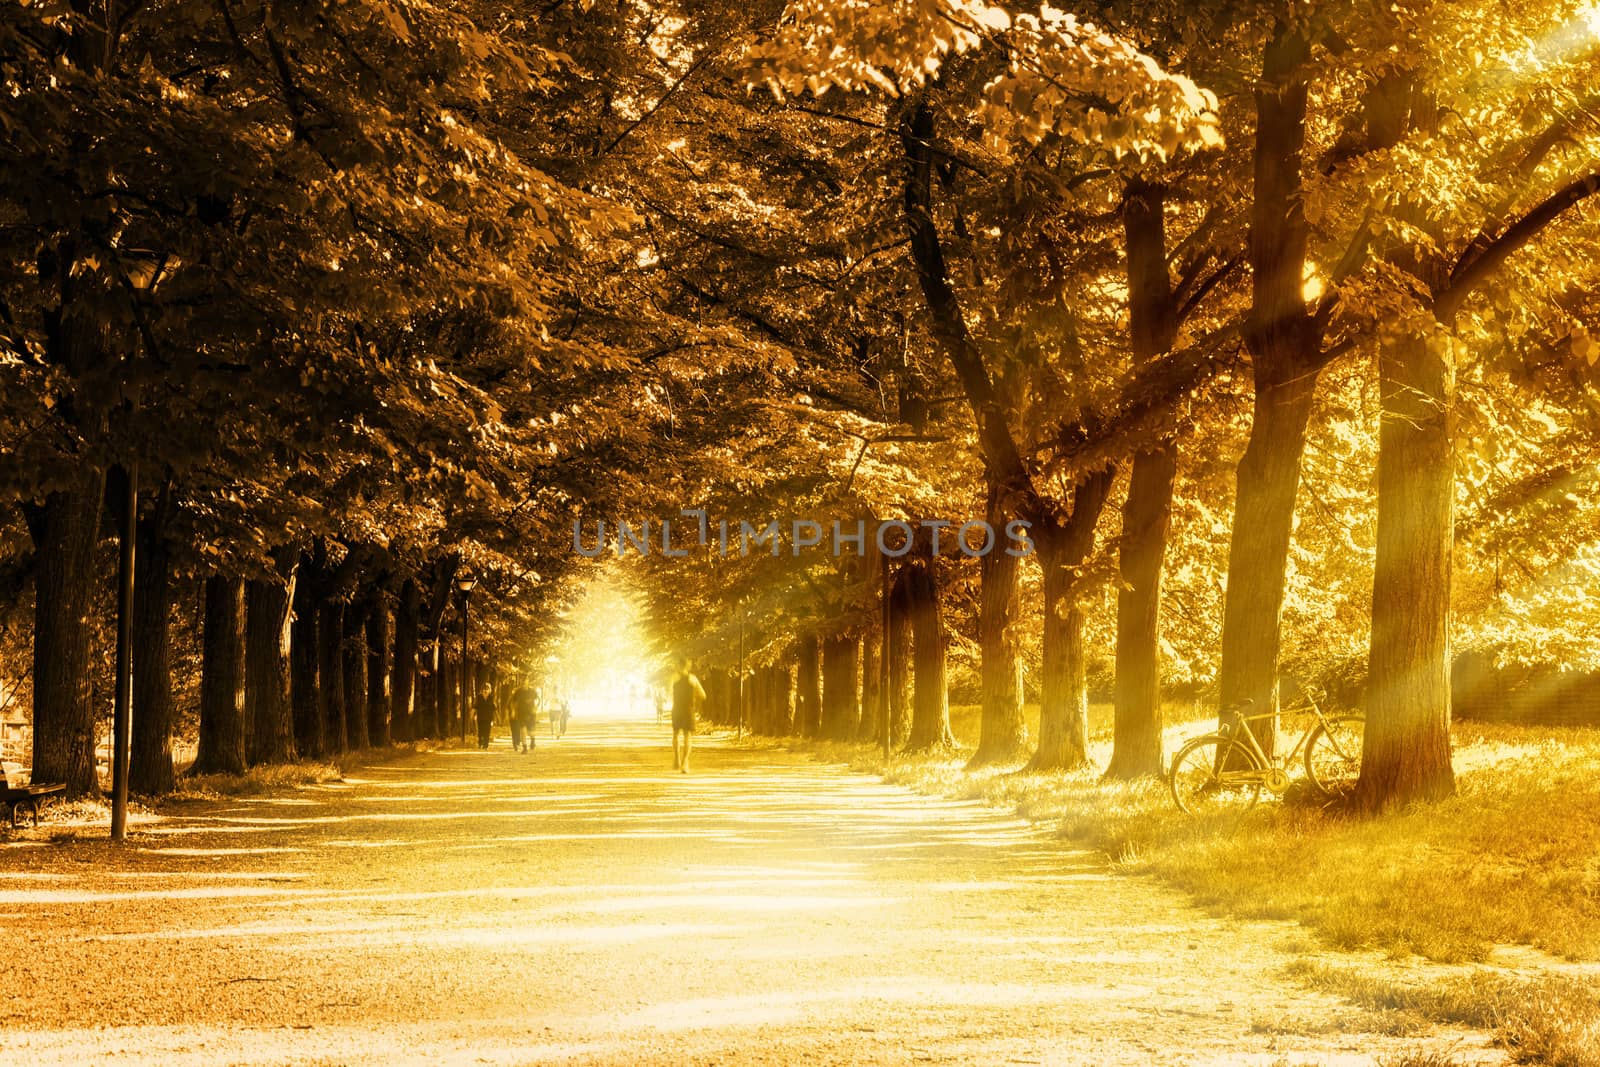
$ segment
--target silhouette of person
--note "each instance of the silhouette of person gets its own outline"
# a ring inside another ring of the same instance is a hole
[[[480,685],[475,707],[479,748],[485,749],[489,746],[492,736],[493,721],[496,710],[492,687],[486,682]]]
[[[692,662],[686,657],[680,659],[679,669],[672,683],[672,720],[674,768],[688,774],[692,739],[696,725],[696,705],[705,699],[705,692],[699,680],[692,672]]]
[[[536,745],[537,691],[524,682],[511,695],[511,727],[514,746],[517,751],[533,751]]]

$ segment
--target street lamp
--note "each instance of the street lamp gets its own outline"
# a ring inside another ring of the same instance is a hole
[[[132,703],[132,633],[136,566],[135,551],[139,489],[139,456],[131,440],[127,444],[122,464],[124,477],[117,580],[117,626],[111,779],[112,804],[110,838],[114,842],[125,841],[131,745]],[[151,292],[171,264],[170,257],[128,251],[124,256],[124,280],[135,302]],[[131,424],[139,402],[137,384],[133,385],[123,411],[127,424]],[[140,341],[148,346],[151,336],[146,329]]]
[[[470,695],[468,661],[468,636],[470,601],[470,594],[477,583],[475,577],[465,574],[456,579],[456,587],[462,597],[460,704],[461,730],[461,739],[464,744],[468,736],[467,723],[470,707]]]
[[[745,691],[745,625],[748,612],[746,605],[742,599],[739,603],[738,655],[737,690],[737,708],[736,739],[742,738],[746,728]]]

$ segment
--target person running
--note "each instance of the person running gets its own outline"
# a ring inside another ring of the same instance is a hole
[[[564,695],[558,699],[551,713],[552,729],[556,737],[563,737],[567,729],[571,714],[569,699]]]
[[[485,681],[480,687],[475,707],[479,749],[488,749],[492,737],[493,721],[496,709],[491,685]]]
[[[518,752],[525,751],[532,752],[536,744],[536,725],[537,691],[525,682],[513,692],[511,699],[512,731],[514,746]]]
[[[679,670],[672,683],[672,719],[674,768],[688,774],[692,738],[696,723],[696,704],[705,699],[705,692],[699,680],[692,672],[692,662],[686,657],[680,660]],[[682,746],[681,755],[679,750],[680,738]]]

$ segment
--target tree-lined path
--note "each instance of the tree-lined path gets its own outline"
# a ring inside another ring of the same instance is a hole
[[[1363,1064],[1418,1042],[1358,1033],[1360,1014],[1282,979],[1284,929],[1211,919],[1150,882],[1117,874],[1096,857],[1062,848],[1040,829],[977,804],[934,800],[791,753],[710,742],[698,750],[695,775],[672,774],[661,726],[587,720],[528,758],[498,740],[489,751],[438,749],[367,769],[349,781],[196,806],[180,817],[134,824],[132,848],[11,842],[0,877],[0,933],[8,947],[8,991],[0,1010],[8,1059],[35,1064],[294,1064],[753,1063]],[[1468,1058],[1483,1044],[1473,1035],[1441,1033],[1436,1040]]]

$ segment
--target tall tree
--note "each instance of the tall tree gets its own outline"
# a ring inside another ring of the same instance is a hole
[[[246,643],[245,654],[247,718],[250,724],[248,754],[251,765],[292,761],[295,757],[291,675],[292,607],[296,582],[297,551],[280,552],[280,571],[267,578],[246,581]]]
[[[160,490],[155,508],[139,520],[136,566],[132,708],[129,789],[134,793],[157,797],[173,790],[175,782],[171,737],[174,712],[172,666],[171,619],[174,599],[173,550],[166,531],[173,492],[169,483]]]
[[[1166,548],[1177,454],[1175,442],[1165,438],[1134,454],[1123,513],[1118,604],[1113,758],[1105,774],[1113,779],[1160,775],[1163,771],[1161,724],[1160,617],[1162,566]],[[1132,355],[1136,366],[1147,363],[1170,349],[1178,321],[1167,263],[1169,257],[1165,232],[1165,197],[1161,187],[1135,178],[1126,188],[1122,205]]]
[[[198,749],[190,774],[242,774],[246,768],[248,722],[245,711],[246,677],[245,633],[245,582],[237,577],[215,575],[205,581],[204,649]]]

